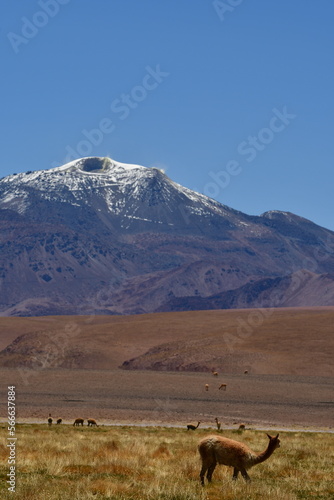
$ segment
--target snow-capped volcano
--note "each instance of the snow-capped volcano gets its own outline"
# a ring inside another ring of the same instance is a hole
[[[60,167],[8,176],[0,180],[1,244],[1,265],[2,292],[0,310],[5,314],[50,314],[95,312],[114,313],[150,312],[163,308],[168,310],[174,303],[179,310],[187,298],[187,309],[199,298],[207,300],[212,296],[247,286],[247,293],[242,292],[243,302],[251,306],[257,283],[275,283],[275,279],[295,273],[303,267],[320,274],[334,271],[333,247],[333,233],[295,215],[286,212],[268,211],[260,217],[249,216],[175,183],[159,169],[121,163],[107,158],[89,157],[73,161]],[[216,297],[211,303],[216,305],[220,300]]]
[[[73,161],[62,166],[50,169],[11,175],[2,180],[3,188],[7,187],[7,197],[1,201],[10,202],[17,194],[21,195],[31,189],[39,190],[46,200],[51,194],[62,202],[62,193],[72,193],[74,197],[63,200],[69,203],[74,203],[75,199],[82,200],[89,194],[103,192],[112,194],[108,197],[110,211],[114,210],[116,205],[115,201],[120,193],[136,198],[140,198],[142,191],[153,184],[162,189],[163,198],[174,191],[178,191],[190,199],[205,199],[205,197],[195,193],[173,182],[160,170],[156,168],[149,168],[138,165],[126,164],[114,161],[109,158],[88,157]],[[12,191],[15,185],[15,193]]]
[[[96,212],[109,213],[116,227],[137,229],[136,221],[158,224],[166,228],[180,225],[180,218],[189,222],[189,218],[201,216],[210,220],[216,216],[229,215],[231,219],[237,213],[239,218],[242,214],[220,204],[209,198],[184,187],[172,181],[159,169],[117,162],[109,158],[89,157],[73,161],[62,166],[51,169],[12,175],[2,180],[1,185],[2,208],[13,210],[21,214],[32,214],[34,206],[38,205],[38,210],[41,210],[40,203],[61,203],[75,207],[88,207]],[[34,214],[40,218],[41,212]]]

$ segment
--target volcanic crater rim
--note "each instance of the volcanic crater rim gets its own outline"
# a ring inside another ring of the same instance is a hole
[[[82,159],[78,163],[78,167],[81,171],[91,173],[106,173],[111,165],[111,161],[109,158],[105,157],[90,157]]]

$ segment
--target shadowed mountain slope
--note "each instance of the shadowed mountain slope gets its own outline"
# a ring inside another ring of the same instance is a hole
[[[258,217],[246,215],[175,183],[158,169],[120,163],[107,158],[94,157],[77,160],[58,168],[7,176],[0,181],[0,275],[1,282],[0,314],[4,316],[24,316],[74,314],[127,314],[207,308],[303,305],[327,305],[333,303],[334,295],[331,277],[334,273],[334,233],[296,215],[285,212],[269,211]],[[280,300],[272,291],[277,288],[282,296]]]

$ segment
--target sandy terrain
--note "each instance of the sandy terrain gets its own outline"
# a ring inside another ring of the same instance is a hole
[[[226,426],[237,427],[241,422],[250,427],[304,428],[327,429],[334,427],[334,375],[333,352],[334,337],[332,331],[334,308],[291,309],[261,310],[208,311],[189,313],[167,313],[122,317],[98,317],[0,318],[0,348],[4,348],[21,334],[27,334],[23,341],[15,344],[11,352],[0,355],[1,402],[6,402],[7,385],[16,385],[18,422],[46,421],[49,413],[55,418],[62,417],[64,422],[71,423],[78,417],[96,419],[103,424],[145,424],[183,425],[201,420],[204,427],[215,426],[215,416]],[[140,370],[119,369],[123,362],[135,357]],[[37,356],[34,368],[15,368],[15,363],[28,361],[28,365]],[[232,334],[233,350],[230,349],[230,336],[226,341],[225,332]],[[220,383],[227,383],[227,391],[218,390]],[[211,368],[219,370],[218,378],[211,375]],[[241,323],[246,336],[237,335]],[[0,420],[5,420],[6,412],[3,405]],[[161,371],[148,370],[157,363]],[[179,371],[169,370],[177,362]],[[205,384],[209,384],[209,390],[205,391]]]
[[[62,417],[64,422],[71,423],[78,417],[97,419],[99,423],[110,424],[143,424],[186,425],[187,421],[196,422],[200,419],[203,427],[215,426],[214,418],[218,417],[224,426],[237,427],[241,422],[252,428],[304,428],[325,429],[334,427],[333,416],[333,379],[326,377],[312,377],[257,375],[226,375],[216,378],[210,374],[196,373],[179,373],[142,371],[52,370],[23,373],[25,384],[18,370],[1,369],[2,388],[1,399],[4,400],[6,396],[4,388],[15,383],[17,394],[17,414],[18,422],[46,421],[49,411],[54,418]],[[217,390],[222,381],[227,384],[227,391]],[[205,383],[209,383],[209,391],[205,390]]]

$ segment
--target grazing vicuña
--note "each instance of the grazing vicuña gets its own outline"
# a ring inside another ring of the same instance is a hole
[[[88,419],[88,426],[98,426],[98,425],[95,419]]]
[[[196,430],[201,422],[199,420],[196,426],[192,424],[187,424],[187,430]]]
[[[204,478],[207,471],[207,480],[210,482],[217,463],[220,464],[230,466],[234,468],[233,475],[233,479],[236,480],[240,471],[246,481],[250,481],[250,477],[247,473],[248,469],[268,459],[272,454],[276,448],[280,447],[280,441],[278,438],[279,434],[275,437],[268,435],[269,441],[268,447],[262,453],[257,453],[251,450],[246,444],[223,437],[214,435],[209,436],[201,440],[198,447],[202,462],[202,467],[200,473],[201,484],[204,485]]]
[[[73,426],[77,426],[82,425],[83,427],[84,419],[80,418],[79,418],[78,418],[74,421]]]

